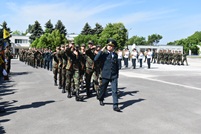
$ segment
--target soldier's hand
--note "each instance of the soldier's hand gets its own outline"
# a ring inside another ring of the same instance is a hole
[[[77,57],[78,53],[75,49],[73,52]]]
[[[105,45],[101,50],[102,51],[104,51],[106,47]]]

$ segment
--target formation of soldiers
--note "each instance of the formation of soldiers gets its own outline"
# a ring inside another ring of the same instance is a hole
[[[80,46],[76,46],[74,42],[69,43],[71,44],[60,45],[62,46],[56,48],[55,52],[52,52],[52,51],[48,49],[44,49],[38,50],[34,48],[27,50],[21,50],[19,53],[19,57],[20,61],[22,61],[31,66],[36,68],[39,67],[46,68],[53,71],[54,77],[54,85],[59,87],[58,88],[62,90],[62,94],[67,92],[67,98],[72,98],[70,97],[75,96],[76,101],[81,101],[84,99],[83,96],[80,96],[80,92],[84,92],[85,90],[87,97],[91,97],[93,92],[96,92],[96,95],[98,95],[99,89],[99,87],[101,83],[101,69],[102,65],[100,61],[98,61],[94,62],[94,58],[97,53],[101,50],[101,46],[99,45],[95,45],[92,41],[88,41],[88,47],[87,49],[85,43]]]
[[[184,63],[185,61],[187,66],[188,64],[187,59],[187,55],[186,53],[182,54],[181,51],[177,51],[165,50],[161,50],[158,52],[153,51],[152,54],[152,62],[155,63],[161,64],[165,64],[170,65],[168,64],[177,65],[184,65]]]
[[[23,50],[20,50],[19,55],[19,60],[23,62],[25,62],[25,64],[27,64],[33,67],[37,68],[39,67],[47,69],[51,71],[52,71],[52,51],[49,49],[40,49],[32,48],[28,50],[21,49]]]

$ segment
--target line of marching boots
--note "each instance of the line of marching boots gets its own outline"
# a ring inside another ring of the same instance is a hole
[[[80,92],[84,91],[85,86],[84,83],[85,82],[80,82],[80,86],[79,86],[80,88],[79,89],[75,89],[73,84],[69,90],[66,89],[66,85],[65,87],[61,86],[61,84],[58,85],[56,79],[54,82],[54,86],[58,86],[58,90],[59,89],[63,90],[60,92],[65,93],[66,93],[67,90],[67,98],[73,98],[71,97],[75,96],[75,100],[78,101],[83,101],[84,99],[84,97],[80,95]],[[87,90],[86,88],[86,92],[87,98],[90,98],[92,95],[92,90]],[[98,100],[98,91],[96,91],[96,94]],[[93,85],[90,86],[94,87]]]

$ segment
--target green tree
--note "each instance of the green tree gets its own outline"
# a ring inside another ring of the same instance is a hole
[[[100,35],[99,42],[103,46],[105,45],[108,38],[112,38],[116,40],[117,42],[117,48],[124,48],[125,46],[125,44],[127,40],[127,30],[123,24],[124,23],[116,23],[112,24],[111,23],[107,24],[103,31],[102,31]]]
[[[82,31],[81,32],[82,36],[83,35],[93,34],[93,31],[91,27],[87,22],[85,25],[86,26],[84,26]]]
[[[29,24],[27,29],[25,33],[28,34],[26,33],[31,33],[32,31],[33,25]]]
[[[13,31],[12,34],[13,35],[22,35],[22,33],[20,31],[16,30],[17,31]]]
[[[130,38],[127,43],[129,45],[133,44],[138,45],[146,45],[146,41],[145,37],[134,36]]]
[[[39,41],[39,38],[37,38],[32,42],[31,47],[33,48],[37,48],[37,45]]]
[[[63,33],[65,37],[67,35],[67,31],[65,27],[61,21],[62,20],[58,20],[55,26],[55,29],[59,30],[59,31],[62,35]]]
[[[52,25],[51,20],[49,20],[45,25],[45,29],[46,27],[45,32],[46,33],[52,33],[53,29],[54,31],[53,27],[53,23]]]
[[[103,28],[100,24],[96,23],[95,26],[95,28],[93,30],[93,34],[97,34],[99,36],[103,30]]]
[[[153,34],[148,36],[148,42],[147,40],[148,45],[157,45],[159,42],[163,37],[161,35],[157,34]]]
[[[56,47],[61,45],[62,44],[66,44],[67,42],[67,41],[66,37],[62,34],[61,34],[59,30],[55,29],[50,35],[50,33],[46,33],[41,36],[41,37],[36,39],[31,45],[32,47],[41,48],[52,48],[50,49],[55,50]]]
[[[95,43],[93,44],[98,44],[98,36],[96,35],[83,35],[82,34],[78,35],[78,36],[74,38],[74,42],[79,45],[83,44],[83,43],[87,45],[89,44],[87,44],[89,40],[91,40]]]
[[[29,38],[30,38],[31,44],[36,38],[40,38],[40,36],[44,33],[42,28],[39,22],[37,21],[34,22],[36,23],[32,26],[31,35]]]

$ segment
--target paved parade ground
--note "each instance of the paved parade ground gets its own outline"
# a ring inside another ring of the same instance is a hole
[[[83,102],[76,102],[74,97],[69,99],[65,96],[68,94],[62,94],[60,90],[53,83],[53,72],[40,68],[36,69],[26,65],[17,59],[13,59],[12,63],[10,80],[0,85],[0,106],[4,106],[6,110],[6,113],[0,113],[0,134],[6,133],[7,134],[201,134],[201,59],[201,58],[188,58],[189,66],[179,66],[155,64],[151,64],[151,69],[147,69],[147,65],[144,63],[143,68],[139,68],[138,63],[136,70],[130,68],[120,70],[119,86],[119,106],[122,110],[122,112],[115,112],[112,108],[112,102],[111,91],[109,90],[104,102],[106,103],[105,106],[100,106],[95,96],[84,100]],[[81,94],[85,97],[85,92]]]

